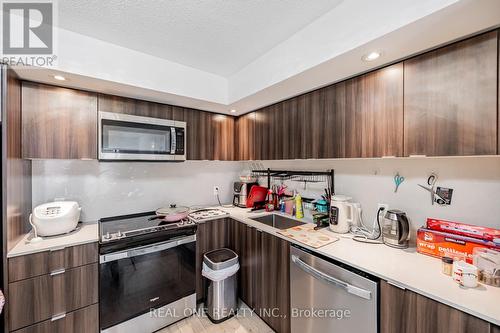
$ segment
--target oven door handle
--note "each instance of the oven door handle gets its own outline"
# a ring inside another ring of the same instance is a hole
[[[157,243],[153,245],[149,245],[135,248],[124,251],[101,255],[100,254],[99,263],[105,263],[121,259],[128,258],[162,251],[179,246],[180,245],[190,243],[196,241],[196,234],[173,241],[169,241],[161,243]]]

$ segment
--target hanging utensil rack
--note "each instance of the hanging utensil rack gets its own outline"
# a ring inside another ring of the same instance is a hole
[[[269,168],[264,170],[252,170],[252,175],[256,177],[267,176],[267,187],[270,188],[271,186],[271,180],[290,180],[299,182],[310,183],[325,182],[329,188],[332,194],[335,193],[334,188],[334,168],[326,171],[307,171],[285,170],[274,170]]]

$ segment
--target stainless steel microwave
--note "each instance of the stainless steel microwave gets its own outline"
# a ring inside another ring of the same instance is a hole
[[[105,112],[99,112],[98,121],[98,144],[99,160],[104,160],[115,161],[119,160],[138,161],[184,161],[186,158],[186,122],[162,119],[115,113]]]

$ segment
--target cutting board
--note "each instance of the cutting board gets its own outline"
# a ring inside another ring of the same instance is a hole
[[[287,237],[295,240],[308,246],[315,248],[319,248],[339,240],[339,238],[332,236],[326,234],[318,230],[314,230],[315,224],[308,223],[306,224],[279,231],[278,233]]]

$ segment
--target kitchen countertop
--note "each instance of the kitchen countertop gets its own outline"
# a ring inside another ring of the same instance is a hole
[[[263,231],[297,244],[312,251],[346,264],[376,276],[398,287],[410,290],[500,326],[500,288],[481,284],[476,288],[462,288],[449,277],[441,273],[441,263],[439,259],[417,253],[415,247],[403,250],[396,249],[380,244],[370,244],[354,241],[349,234],[343,235],[334,233],[325,228],[320,231],[340,239],[338,241],[316,249],[303,244],[279,234],[277,229],[250,219],[266,213],[249,212],[249,209],[235,208],[221,208],[229,213],[231,218],[255,227]]]
[[[213,207],[221,209],[229,213],[229,217],[296,244],[315,252],[366,272],[385,280],[398,287],[410,290],[500,326],[500,289],[482,284],[475,288],[463,288],[453,282],[452,278],[441,273],[441,260],[416,253],[416,248],[411,248],[404,250],[396,249],[380,244],[367,244],[354,241],[349,234],[343,235],[334,233],[325,228],[319,231],[338,238],[337,242],[315,249],[279,234],[279,230],[253,220],[251,218],[268,214],[264,212],[251,212],[247,209],[233,207],[229,208]],[[77,231],[64,235],[46,238],[38,244],[30,244],[27,240],[32,237],[30,232],[7,254],[7,258],[23,255],[64,247],[94,242],[98,241],[98,223],[80,223]]]
[[[8,258],[24,255],[67,247],[72,246],[95,242],[98,241],[98,222],[89,222],[87,223],[79,223],[77,229],[67,234],[49,237],[43,237],[43,241],[33,244],[28,241],[32,238],[32,233],[26,234],[15,246],[12,250],[8,252],[7,257]]]

